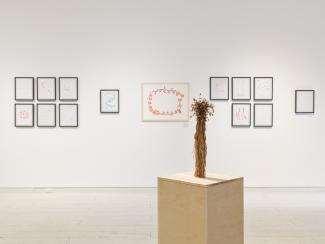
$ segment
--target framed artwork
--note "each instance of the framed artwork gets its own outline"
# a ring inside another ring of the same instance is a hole
[[[59,126],[62,127],[78,127],[78,104],[59,104]]]
[[[56,99],[56,78],[54,77],[38,77],[37,80],[37,100],[40,101],[55,101]]]
[[[78,77],[59,77],[59,100],[62,101],[77,101],[78,99]]]
[[[295,93],[295,113],[303,113],[301,114],[308,113],[314,113],[315,107],[315,90],[296,90]]]
[[[15,77],[15,100],[18,101],[33,101],[34,99],[34,78],[32,77]]]
[[[233,103],[232,106],[232,127],[250,127],[251,125],[251,104],[249,103]]]
[[[273,127],[273,104],[261,103],[257,104],[254,104],[254,127]]]
[[[56,127],[56,104],[47,104],[43,103],[45,104],[37,104],[37,126],[40,127]]]
[[[100,112],[103,113],[119,113],[119,90],[115,89],[103,89],[101,90],[100,91]]]
[[[249,77],[232,77],[232,100],[251,100],[251,78]]]
[[[229,100],[229,77],[210,77],[210,100],[216,100],[214,101],[223,100]]]
[[[142,121],[146,122],[155,121],[164,121],[168,122],[177,121],[189,121],[189,83],[167,83],[142,83]]]
[[[15,104],[15,127],[34,127],[34,104],[29,104],[25,103],[27,104]]]
[[[273,100],[273,77],[254,77],[254,100]]]

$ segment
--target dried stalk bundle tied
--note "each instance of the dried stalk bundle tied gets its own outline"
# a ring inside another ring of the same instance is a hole
[[[213,116],[214,112],[214,108],[213,104],[208,101],[204,98],[199,97],[201,98],[197,99],[193,99],[193,102],[191,106],[192,116],[195,116],[197,120],[196,127],[196,131],[194,136],[195,142],[194,146],[195,164],[195,176],[198,177],[204,178],[206,174],[206,157],[207,153],[206,136],[206,122],[210,116]]]

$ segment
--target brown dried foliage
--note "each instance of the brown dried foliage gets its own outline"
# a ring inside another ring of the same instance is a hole
[[[197,120],[196,127],[196,131],[194,136],[195,142],[194,146],[195,162],[195,176],[203,178],[206,176],[206,157],[207,153],[206,136],[206,122],[209,118],[209,117],[214,115],[214,105],[204,98],[200,98],[198,99],[193,99],[193,102],[191,106],[192,117],[195,116]]]

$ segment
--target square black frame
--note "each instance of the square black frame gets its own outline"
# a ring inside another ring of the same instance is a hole
[[[254,127],[259,128],[269,128],[273,127],[273,103],[255,103],[254,106]],[[259,106],[259,105],[266,106],[264,105],[271,106],[272,108],[271,121],[271,125],[256,125],[255,121],[256,113],[256,105]]]
[[[100,113],[109,114],[118,114],[120,111],[120,94],[119,89],[101,89],[100,92]],[[118,111],[110,112],[103,112],[102,109],[102,92],[104,91],[114,91],[116,92],[117,90],[118,96]]]
[[[34,77],[17,77],[13,78],[15,79],[15,100],[18,101],[34,101],[35,97],[35,83],[34,79],[35,81]],[[16,82],[17,84],[17,79],[32,79],[32,83],[33,87],[32,89],[33,95],[32,99],[17,99],[17,87]]]
[[[229,81],[229,77],[223,76],[225,77],[218,76],[220,77],[213,76],[215,77],[210,77],[209,82],[210,80],[209,84],[210,90],[209,89],[210,93],[210,100],[213,101],[228,101],[229,99],[229,87],[230,83]],[[218,99],[212,98],[212,79],[216,79],[214,78],[226,78],[228,83],[228,91],[227,98],[225,99]]]
[[[232,99],[234,101],[250,101],[251,99],[251,85],[252,87],[251,77],[232,77],[231,80],[231,84],[232,90],[231,88],[232,93],[231,91]],[[249,81],[250,85],[250,94],[248,99],[235,99],[234,96],[233,92],[234,84],[234,79],[238,79],[236,78],[244,78],[249,79],[250,83]]]
[[[254,101],[272,101],[273,99],[273,93],[274,95],[273,90],[273,77],[254,77],[253,87],[254,95]],[[272,90],[272,95],[271,99],[256,99],[255,96],[255,92],[256,90],[255,83],[256,85],[255,80],[257,78],[269,78],[267,79],[271,78],[272,82],[272,88],[271,86]]]
[[[295,113],[298,114],[314,114],[315,112],[315,90],[295,90]],[[297,98],[298,92],[312,92],[313,94],[313,111],[302,112],[298,112],[297,109]]]
[[[56,104],[54,103],[39,103],[41,104],[37,104],[37,127],[44,128],[52,128],[56,127]],[[38,111],[39,106],[43,106],[44,105],[50,105],[54,106],[54,125],[48,126],[40,126],[38,122],[39,118]]]
[[[78,77],[59,77],[59,89],[58,87],[59,91],[59,100],[62,101],[78,101],[79,97],[79,81]],[[76,79],[76,83],[77,95],[76,99],[62,99],[61,96],[61,79],[65,79],[67,78],[69,79],[73,78],[71,79]]]
[[[15,103],[14,116],[14,121],[15,119],[14,123],[16,128],[33,128],[35,123],[34,121],[35,115],[35,109],[34,104],[30,103]],[[28,105],[32,106],[33,115],[32,120],[32,125],[30,126],[17,126],[16,109],[17,105]]]
[[[37,77],[36,81],[37,80],[36,84],[37,82],[37,100],[40,101],[56,101],[56,93],[57,95],[56,88],[56,77]],[[54,79],[54,99],[39,99],[39,79]]]
[[[231,116],[231,125],[232,127],[236,127],[240,128],[241,127],[246,128],[250,128],[251,126],[251,117],[252,119],[251,110],[251,103],[232,103]],[[234,105],[249,105],[250,110],[250,114],[249,125],[234,125],[233,120],[233,109]]]
[[[79,126],[79,109],[78,104],[74,103],[61,103],[63,104],[59,104],[59,127],[64,128],[75,128]],[[77,124],[72,126],[62,126],[61,123],[61,106],[65,106],[66,105],[73,105],[77,107],[77,111],[76,109],[77,115]]]

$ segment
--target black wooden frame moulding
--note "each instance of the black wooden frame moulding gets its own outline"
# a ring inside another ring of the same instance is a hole
[[[315,90],[295,90],[295,113],[298,114],[314,114],[315,112]],[[313,110],[311,111],[302,111],[298,112],[297,109],[297,96],[298,92],[312,92],[313,94]]]
[[[14,115],[14,119],[15,121],[14,120],[15,127],[20,128],[30,128],[34,127],[35,121],[34,123],[35,113],[35,109],[34,104],[30,103],[15,103]],[[16,118],[17,110],[17,105],[27,105],[32,106],[32,125],[30,126],[18,126],[17,123],[17,116]]]
[[[39,103],[41,104],[37,104],[37,127],[46,128],[52,128],[56,127],[56,117],[57,119],[56,112],[56,104],[50,103]],[[39,125],[39,106],[44,106],[42,105],[50,106],[48,105],[54,106],[54,125]]]
[[[254,77],[253,88],[254,97],[254,101],[272,101],[273,99],[273,93],[274,95],[273,90],[273,77],[258,77]],[[272,84],[271,88],[272,90],[272,95],[271,99],[256,99],[255,96],[256,87],[256,83],[255,79],[258,78],[256,79],[263,78],[261,79],[265,78],[269,79],[271,78]]]
[[[14,84],[15,88],[15,100],[18,101],[34,101],[35,99],[35,86],[34,77],[16,77],[14,78],[15,80]],[[33,96],[32,99],[17,99],[17,79],[31,79],[32,81],[32,90],[33,88],[32,92]]]
[[[251,126],[251,121],[252,117],[251,108],[251,103],[232,103],[231,112],[231,126],[233,127],[237,127],[241,128],[239,127],[250,128]],[[249,125],[234,125],[233,116],[233,111],[234,105],[249,105],[250,111]]]
[[[229,85],[230,87],[229,77],[223,76],[225,77],[217,77],[213,76],[215,77],[210,77],[210,81],[209,83],[210,91],[209,89],[210,95],[210,100],[213,101],[228,101],[229,99],[229,95],[230,91],[229,93],[230,88]],[[220,99],[212,98],[212,79],[213,79],[217,78],[215,79],[220,78],[226,78],[228,83],[228,85],[227,98],[225,99]]]
[[[59,100],[62,101],[78,101],[79,97],[79,81],[78,77],[59,77]],[[61,96],[61,79],[76,79],[76,87],[77,91],[76,95],[77,95],[76,99],[62,99]]]
[[[254,127],[261,128],[269,128],[273,127],[273,104],[271,103],[255,103],[254,106]],[[271,125],[256,125],[256,120],[255,122],[256,114],[256,105],[259,106],[259,105],[266,106],[264,105],[270,106],[272,107],[271,114]]]
[[[118,114],[120,111],[120,94],[119,89],[101,89],[100,92],[100,113],[116,114]],[[117,90],[118,98],[118,111],[110,112],[103,112],[102,109],[102,92],[106,92],[104,91],[114,91],[116,92]]]
[[[250,101],[252,96],[251,95],[251,89],[252,91],[251,86],[252,86],[251,77],[232,77],[231,80],[231,96],[233,101]],[[249,79],[249,83],[250,87],[249,92],[250,92],[249,99],[238,99],[234,98],[234,79],[238,79],[236,78],[242,78]]]

